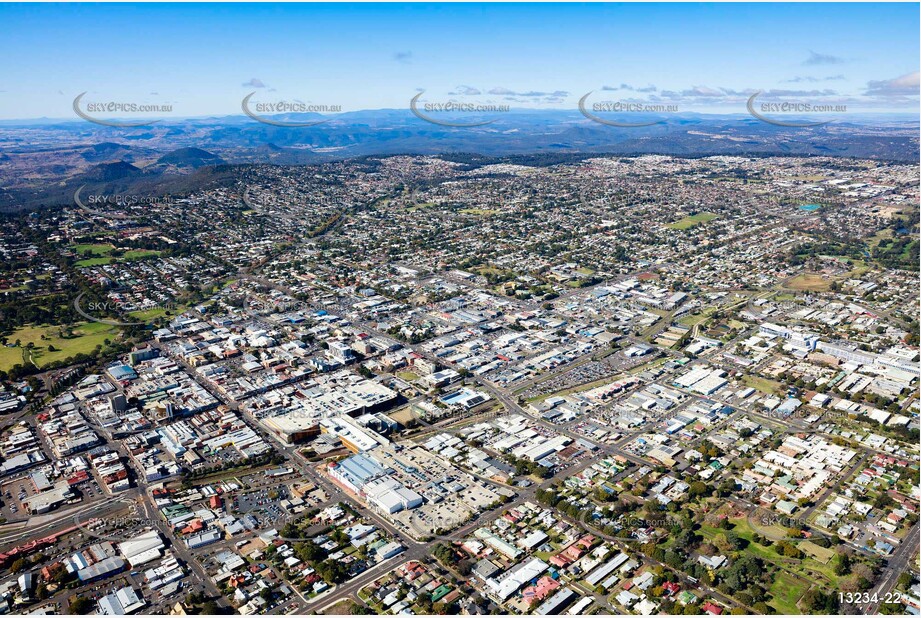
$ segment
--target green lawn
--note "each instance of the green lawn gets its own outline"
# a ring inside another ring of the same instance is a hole
[[[742,380],[747,386],[752,387],[765,394],[783,395],[785,391],[785,387],[778,382],[766,378],[755,376],[743,375]]]
[[[800,614],[801,612],[797,607],[796,603],[809,588],[810,583],[788,573],[778,571],[769,592],[773,598],[768,603],[776,609],[778,613],[787,614]]]
[[[23,364],[23,359],[21,348],[16,347],[2,346],[0,349],[0,369],[6,370],[17,364]]]
[[[30,357],[41,367],[51,362],[65,359],[78,353],[91,353],[97,345],[105,346],[105,339],[114,340],[118,332],[118,328],[112,325],[94,322],[76,324],[72,329],[74,338],[61,338],[62,326],[29,326],[16,329],[7,339],[9,343],[13,343],[18,339],[23,349],[31,342],[34,346]],[[0,369],[5,370],[23,362],[22,348],[2,347],[0,351]],[[49,352],[48,345],[53,345],[56,350]]]
[[[99,243],[97,244],[81,244],[73,245],[72,248],[77,254],[82,255],[88,252],[95,256],[103,256],[107,255],[115,248],[114,245],[106,243]]]
[[[500,212],[499,210],[489,209],[470,208],[458,211],[463,214],[468,214],[482,216],[490,216],[496,214]]]
[[[121,259],[130,260],[142,259],[145,258],[159,256],[161,251],[153,250],[129,250],[124,253]]]
[[[130,261],[159,256],[161,251],[153,250],[127,250],[119,257],[107,256],[94,252],[97,257],[88,258],[80,260],[74,264],[78,267],[89,267],[108,264],[118,261]],[[80,245],[78,246],[88,247],[92,245]],[[111,252],[112,248],[111,246],[106,253]],[[98,247],[102,245],[94,245]]]
[[[687,216],[682,219],[668,225],[669,228],[677,230],[685,230],[700,224],[708,222],[719,217],[716,214],[707,212],[701,212],[694,215]]]
[[[91,258],[80,260],[75,263],[75,266],[80,267],[90,267],[100,265],[104,265],[112,263],[115,259],[108,257],[94,257],[96,258]]]
[[[785,288],[801,291],[828,291],[833,280],[825,278],[819,274],[815,273],[803,273],[793,278],[786,283]]]
[[[774,564],[792,575],[796,576],[813,583],[818,583],[833,588],[838,588],[841,577],[834,574],[834,566],[838,562],[834,550],[823,548],[810,542],[806,541],[797,544],[801,550],[811,546],[819,554],[828,560],[824,563],[810,557],[806,552],[806,557],[799,559],[781,557],[772,547],[768,548],[753,542],[752,539],[755,532],[747,519],[733,519],[734,529],[739,537],[749,542],[745,551]],[[759,530],[760,535],[770,538],[783,539],[786,535],[786,530],[780,526],[774,525]]]
[[[691,314],[684,316],[678,320],[678,323],[684,326],[692,327],[707,320],[718,308],[715,306],[706,307],[700,314]]]
[[[406,381],[414,381],[419,379],[419,377],[416,373],[409,371],[404,371],[396,373],[398,377]]]
[[[186,307],[182,306],[169,309],[161,307],[156,307],[151,309],[128,312],[127,315],[136,320],[143,322],[149,322],[158,318],[167,316],[167,314],[174,315],[185,311]]]

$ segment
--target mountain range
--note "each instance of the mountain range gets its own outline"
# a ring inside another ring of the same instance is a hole
[[[636,127],[616,127],[589,120],[577,111],[514,110],[508,113],[438,115],[439,120],[461,123],[490,122],[476,127],[445,126],[420,119],[407,109],[351,112],[330,116],[303,114],[270,117],[270,121],[284,123],[325,122],[305,127],[276,126],[243,116],[161,120],[151,125],[130,128],[114,127],[78,120],[0,121],[0,208],[7,210],[69,202],[75,188],[86,183],[101,191],[132,189],[154,191],[167,187],[195,187],[199,178],[212,182],[223,175],[222,165],[257,164],[302,165],[370,155],[471,153],[496,158],[529,155],[534,161],[553,161],[556,156],[658,154],[695,157],[715,155],[755,156],[831,156],[917,163],[919,154],[918,119],[904,116],[855,116],[814,127],[781,127],[744,115],[671,114],[667,115],[623,114],[616,118],[622,122],[655,124]]]

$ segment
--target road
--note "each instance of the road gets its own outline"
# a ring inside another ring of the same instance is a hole
[[[882,603],[886,601],[888,596],[896,585],[901,574],[909,571],[909,562],[915,560],[918,553],[921,536],[920,524],[916,523],[908,533],[900,545],[889,559],[886,566],[870,594],[871,598],[877,599],[864,608],[864,614],[873,614],[878,612]]]

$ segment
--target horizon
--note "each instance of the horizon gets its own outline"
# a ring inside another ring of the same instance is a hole
[[[711,118],[738,118],[744,120],[751,119],[751,115],[746,111],[727,111],[649,112],[642,112],[637,116],[664,117],[662,122],[667,122],[669,118],[700,117],[704,119]],[[404,112],[411,115],[410,107],[404,108],[373,108],[350,110],[333,113],[309,112],[269,115],[265,117],[315,117],[320,116],[334,120],[350,115],[381,112]],[[851,113],[845,118],[838,119],[836,123],[857,121],[863,118],[884,117],[921,124],[921,118],[911,111],[892,110],[890,111],[870,111]],[[150,121],[156,120],[158,124],[180,123],[185,121],[226,120],[230,119],[244,121],[248,118],[245,113],[211,114],[195,116],[149,116]],[[12,125],[18,123],[83,123],[77,115],[70,117],[45,117],[0,119],[0,125]],[[579,108],[545,108],[511,107],[508,114],[570,114],[579,115]],[[128,120],[127,116],[123,117],[113,116],[108,120]]]

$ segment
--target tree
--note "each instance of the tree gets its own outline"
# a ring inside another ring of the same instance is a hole
[[[689,491],[689,495],[695,497],[709,495],[710,491],[709,487],[706,483],[699,481],[695,481],[690,484]]]
[[[93,602],[89,599],[83,596],[77,596],[72,599],[69,604],[69,613],[74,614],[87,614],[94,606]]]
[[[838,560],[834,568],[835,575],[841,576],[849,574],[851,571],[851,560],[849,555],[845,553],[838,555]]]
[[[222,614],[221,610],[218,606],[215,601],[211,600],[207,600],[202,604],[201,609],[201,613],[204,615],[213,615]]]
[[[798,559],[802,557],[802,552],[792,544],[785,541],[780,541],[775,547],[775,551],[779,554],[786,557],[796,558]]]
[[[372,609],[360,603],[351,600],[347,614],[352,615],[373,615],[377,613]]]

